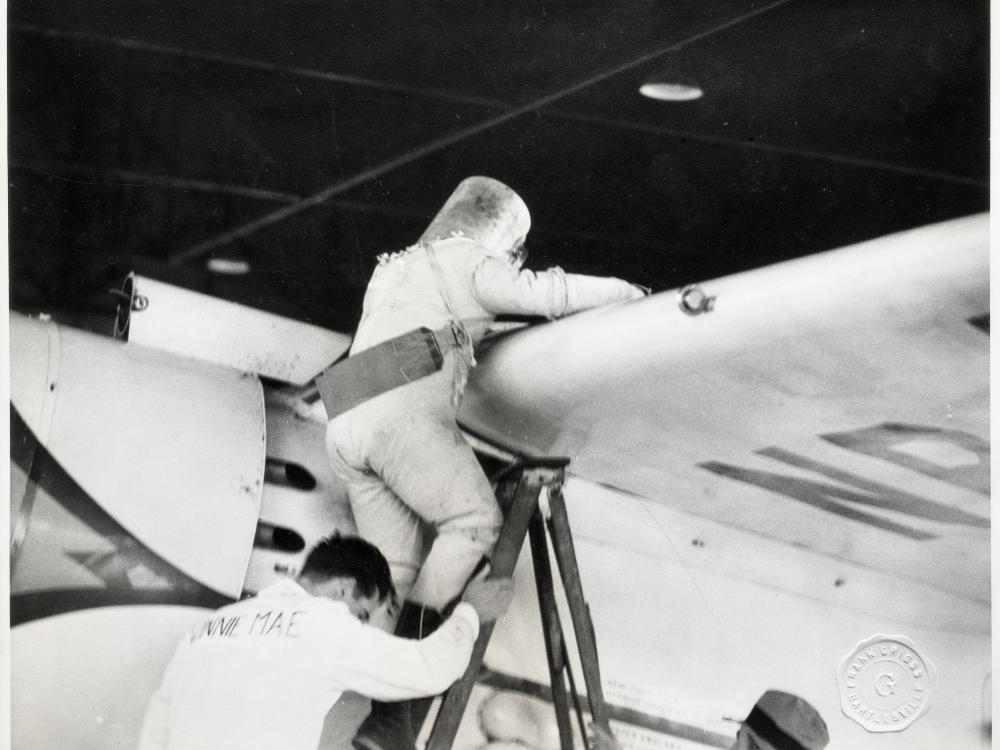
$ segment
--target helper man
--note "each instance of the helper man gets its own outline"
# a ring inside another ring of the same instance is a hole
[[[826,724],[816,709],[804,699],[792,694],[775,690],[767,690],[758,700],[748,716],[741,724],[734,743],[729,750],[824,750],[830,741]],[[622,750],[613,736],[595,724],[592,728],[594,735],[590,744],[591,750]]]
[[[138,750],[186,750],[230,748],[245,750],[316,750],[327,713],[345,689],[388,702],[440,693],[464,673],[481,623],[493,620],[506,609],[511,597],[510,579],[472,582],[450,616],[433,635],[423,640],[400,639],[366,623],[374,611],[395,597],[387,561],[373,545],[357,537],[332,536],[312,549],[298,578],[281,580],[252,597],[219,609],[182,639],[146,712]]]
[[[735,744],[729,750],[823,750],[829,742],[829,735],[825,722],[815,708],[801,697],[777,690],[766,690],[758,700],[738,731]]]
[[[593,307],[641,298],[647,291],[619,279],[568,274],[556,267],[539,273],[520,269],[525,257],[524,242],[530,226],[529,211],[520,197],[504,184],[486,177],[471,177],[461,182],[415,245],[397,253],[381,255],[365,295],[362,314],[347,363],[376,346],[422,326],[434,332],[444,358],[440,369],[331,415],[326,440],[333,467],[345,479],[358,531],[387,554],[396,587],[405,600],[396,633],[416,637],[433,629],[442,611],[459,593],[478,563],[492,552],[502,520],[491,486],[458,429],[455,417],[470,369],[475,363],[473,349],[497,314],[537,315],[553,319]],[[412,748],[426,709],[426,702],[412,706],[412,722],[403,705],[376,705],[355,739],[355,746],[367,750],[399,750]],[[403,357],[398,365],[371,364],[340,381],[369,382],[364,373],[406,370],[410,363]],[[432,525],[437,534],[424,560],[421,522]]]

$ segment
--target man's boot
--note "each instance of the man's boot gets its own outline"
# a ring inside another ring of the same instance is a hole
[[[433,702],[433,697],[394,702],[372,701],[370,714],[359,728],[351,743],[356,750],[413,750],[420,730]],[[407,600],[403,604],[398,622],[394,631],[397,636],[418,639],[425,637],[436,630],[444,619],[436,610]]]

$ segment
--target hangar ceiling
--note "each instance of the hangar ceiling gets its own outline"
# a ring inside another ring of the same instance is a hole
[[[530,2],[519,0],[318,1],[202,3],[185,0],[15,0],[7,5],[10,306],[88,321],[110,319],[115,303],[107,293],[128,270],[339,330],[352,330],[375,255],[413,243],[454,186],[469,174],[487,174],[506,182],[524,197],[533,214],[529,265],[617,275],[661,290],[811,253],[911,227],[988,209],[989,20],[987,4],[928,0],[865,1],[633,0]],[[694,81],[705,93],[694,101],[659,101],[638,94],[643,82]],[[213,274],[206,263],[212,257],[245,261],[248,274]]]

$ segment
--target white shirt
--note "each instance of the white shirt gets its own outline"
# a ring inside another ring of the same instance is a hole
[[[345,604],[309,594],[295,582],[287,578],[262,590],[258,596],[221,608],[182,639],[146,712],[139,750],[221,750],[232,747],[241,750],[316,750],[326,714],[345,689],[379,700],[400,700],[440,693],[465,672],[479,629],[478,617],[472,605],[462,602],[436,632],[421,640],[398,638],[359,621]]]

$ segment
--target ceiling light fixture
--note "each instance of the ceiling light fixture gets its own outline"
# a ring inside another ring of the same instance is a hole
[[[209,258],[206,265],[209,271],[218,275],[231,276],[240,276],[248,274],[251,270],[249,261],[239,257],[216,257],[214,256]]]
[[[704,92],[697,83],[676,79],[672,81],[657,80],[644,83],[639,90],[640,94],[649,98],[662,101],[689,101],[701,98]]]
[[[704,72],[701,64],[694,64],[689,59],[676,56],[672,56],[663,64],[654,70],[645,79],[639,90],[641,95],[655,100],[676,102],[697,100],[702,97],[704,92],[695,75]]]

